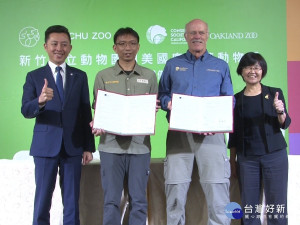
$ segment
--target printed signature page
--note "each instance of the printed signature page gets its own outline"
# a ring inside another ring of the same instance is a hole
[[[210,132],[233,132],[233,96],[202,97],[190,96],[187,95],[173,94],[172,99],[172,111],[171,109],[169,128],[171,130],[178,130],[182,131],[199,133]]]
[[[115,93],[98,90],[96,102],[96,106],[94,118],[94,128],[104,129],[106,132],[121,135],[149,135],[154,134],[155,130],[156,108],[156,94],[138,95],[131,96],[127,96]]]

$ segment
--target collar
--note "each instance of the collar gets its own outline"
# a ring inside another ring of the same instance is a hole
[[[59,65],[57,65],[50,61],[48,61],[48,64],[51,69],[53,75],[54,74],[56,73],[56,67]],[[66,63],[64,61],[64,63],[58,66],[63,67],[62,68],[62,72],[65,73],[66,73]]]
[[[117,75],[126,74],[122,68],[120,66],[118,62],[118,60],[115,64],[114,69],[115,70]],[[140,75],[142,74],[142,70],[140,66],[136,63],[138,62],[135,62],[135,65],[132,71],[133,71],[133,74]]]
[[[264,85],[261,83],[260,82],[261,88],[261,93],[264,94],[268,93],[269,91],[268,92],[268,87]],[[243,90],[239,92],[242,94],[244,94],[244,92],[246,88],[246,86],[242,89]]]
[[[188,50],[187,49],[186,55],[189,60],[194,61],[198,60],[199,59],[195,59],[197,58]],[[199,58],[202,62],[203,61],[207,59],[209,55],[208,51],[206,50],[204,54]]]
[[[269,90],[268,86],[266,86],[261,83],[261,95],[263,107],[263,111],[265,111],[265,101],[269,101],[269,100],[273,101],[272,99],[274,98],[271,94]],[[244,89],[235,95],[235,97],[239,96],[236,102],[236,104],[241,105],[243,105],[243,101],[244,93],[246,87],[244,87]],[[243,113],[244,112],[240,111],[241,115],[243,115]]]

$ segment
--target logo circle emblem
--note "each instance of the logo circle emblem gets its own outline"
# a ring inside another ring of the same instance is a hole
[[[238,203],[234,202],[230,202],[230,203],[226,205],[225,210],[225,212],[226,216],[230,218],[231,219],[239,219],[243,216],[243,212],[240,205]]]
[[[19,40],[21,44],[25,47],[34,47],[37,43],[39,41],[40,37],[38,30],[38,29],[29,26],[22,29],[19,33]]]
[[[159,25],[155,25],[150,27],[149,27],[146,33],[147,40],[152,44],[158,44],[162,43],[167,35],[166,30],[165,28]]]

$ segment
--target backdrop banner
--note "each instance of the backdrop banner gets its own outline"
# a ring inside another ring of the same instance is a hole
[[[52,25],[58,24],[66,26],[70,30],[73,48],[67,60],[68,64],[86,71],[88,75],[91,100],[94,80],[98,71],[114,65],[118,57],[113,50],[113,35],[118,28],[128,26],[133,28],[140,34],[140,49],[136,58],[138,63],[155,71],[159,80],[167,60],[187,51],[187,44],[184,38],[185,24],[196,17],[208,22],[209,30],[208,51],[215,56],[224,60],[229,64],[235,93],[245,86],[242,78],[237,75],[236,70],[239,61],[243,54],[250,51],[259,52],[264,56],[268,64],[268,75],[263,79],[263,84],[282,88],[287,101],[287,58],[286,35],[286,1],[260,0],[247,1],[223,0],[151,1],[139,1],[135,0],[123,1],[66,0],[62,1],[28,0],[20,1],[0,0],[0,12],[2,32],[0,38],[2,44],[0,58],[1,65],[0,100],[1,109],[0,128],[0,158],[11,158],[18,151],[30,148],[34,119],[24,119],[20,111],[21,105],[21,100],[26,74],[30,71],[45,65],[49,59],[43,47],[45,30]],[[165,142],[168,126],[164,111],[160,110],[157,115],[155,135],[151,137],[152,147],[152,158],[165,157]]]

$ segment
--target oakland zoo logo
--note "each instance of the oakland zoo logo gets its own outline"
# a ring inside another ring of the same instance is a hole
[[[39,41],[40,37],[39,33],[37,29],[33,27],[26,27],[22,29],[19,34],[19,40],[21,44],[25,47],[34,47],[37,43]]]
[[[147,40],[152,44],[158,44],[162,43],[167,35],[166,30],[164,27],[157,25],[156,25],[149,27],[146,34]]]
[[[225,210],[225,212],[226,216],[230,218],[231,219],[239,219],[243,216],[243,212],[240,205],[238,203],[234,202],[230,202],[230,203],[226,205]]]

